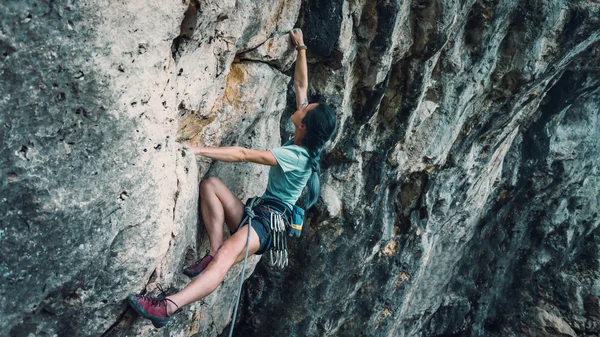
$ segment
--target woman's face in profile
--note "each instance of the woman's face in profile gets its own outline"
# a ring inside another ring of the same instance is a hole
[[[311,103],[295,111],[290,118],[296,127],[300,127],[301,124],[308,111],[312,110],[314,108],[319,104],[317,103]]]

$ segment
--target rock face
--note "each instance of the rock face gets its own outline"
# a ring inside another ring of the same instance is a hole
[[[253,256],[236,327],[237,336],[590,336],[600,335],[600,196],[600,4],[594,1],[400,0],[381,1],[255,0],[192,2],[112,2],[55,0],[10,2],[0,7],[0,74],[2,90],[0,124],[0,336],[218,336],[229,325],[240,269],[234,266],[216,292],[177,315],[168,326],[159,331],[135,315],[124,300],[129,293],[155,292],[159,284],[169,293],[187,284],[180,268],[209,245],[198,213],[198,181],[207,175],[221,177],[242,200],[265,190],[267,168],[251,164],[223,164],[195,158],[175,141],[186,141],[207,146],[234,145],[269,149],[290,135],[287,118],[294,108],[292,84],[294,54],[285,34],[293,27],[302,27],[309,50],[310,93],[325,97],[338,111],[339,130],[323,157],[321,200],[308,212],[303,237],[293,242],[289,267],[281,272]]]

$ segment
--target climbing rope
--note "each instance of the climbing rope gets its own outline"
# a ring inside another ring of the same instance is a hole
[[[270,260],[272,266],[276,266],[283,268],[288,265],[287,239],[286,236],[286,226],[283,218],[283,214],[276,212],[270,209],[271,216],[270,220],[273,246],[270,252]],[[245,274],[249,249],[250,229],[252,225],[252,221],[256,216],[253,210],[254,207],[259,205],[264,201],[258,197],[253,197],[246,202],[245,209],[246,215],[238,227],[238,231],[242,227],[244,223],[248,222],[248,231],[244,258],[240,282],[232,319],[230,327],[229,337],[233,337],[233,331],[242,290]]]
[[[248,229],[247,240],[246,244],[245,253],[239,287],[235,306],[234,307],[233,317],[230,326],[229,337],[233,337],[233,331],[242,290],[244,280],[245,276],[245,272],[247,264],[247,260],[249,249],[250,230],[252,223],[252,221],[256,216],[253,210],[254,206],[260,204],[262,200],[258,197],[254,197],[248,200],[245,207],[246,216],[238,226],[238,231],[247,220],[248,222]]]

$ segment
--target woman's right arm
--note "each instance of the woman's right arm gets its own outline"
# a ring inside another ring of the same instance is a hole
[[[296,96],[297,108],[298,109],[308,104],[307,96],[308,84],[306,52],[306,49],[297,49],[297,56],[294,75],[294,88]],[[296,48],[297,46],[305,46],[303,39],[303,35],[301,30],[297,28],[290,30],[290,37]]]
[[[194,154],[224,162],[251,162],[265,165],[274,166],[279,165],[271,152],[267,150],[255,150],[237,146],[223,147],[199,147],[186,143],[181,144],[188,147]]]

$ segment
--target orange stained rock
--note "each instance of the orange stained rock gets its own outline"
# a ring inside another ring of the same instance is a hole
[[[273,45],[274,39],[270,39],[266,41],[264,45],[268,55],[272,55],[273,53],[271,49],[272,49]]]
[[[388,317],[392,315],[393,312],[392,311],[389,307],[390,306],[386,306],[380,313],[377,319],[376,318],[375,326],[378,327],[381,323],[384,320]]]
[[[400,274],[396,279],[393,286],[396,288],[403,283],[409,279],[410,277],[407,273],[403,271]]]
[[[187,115],[184,119],[180,121],[180,127],[177,133],[177,141],[191,141],[192,144],[199,145],[201,142],[197,137],[200,133],[204,127],[213,122],[216,116],[213,112],[208,118],[198,118],[197,113],[192,113]]]
[[[383,255],[390,257],[394,255],[396,251],[396,242],[395,240],[391,240],[380,252],[380,256]]]
[[[224,94],[223,95],[223,102],[227,104],[235,105],[235,103],[240,101],[240,92],[239,88],[241,84],[247,81],[245,72],[242,65],[238,63],[233,63],[230,71],[228,75]]]

